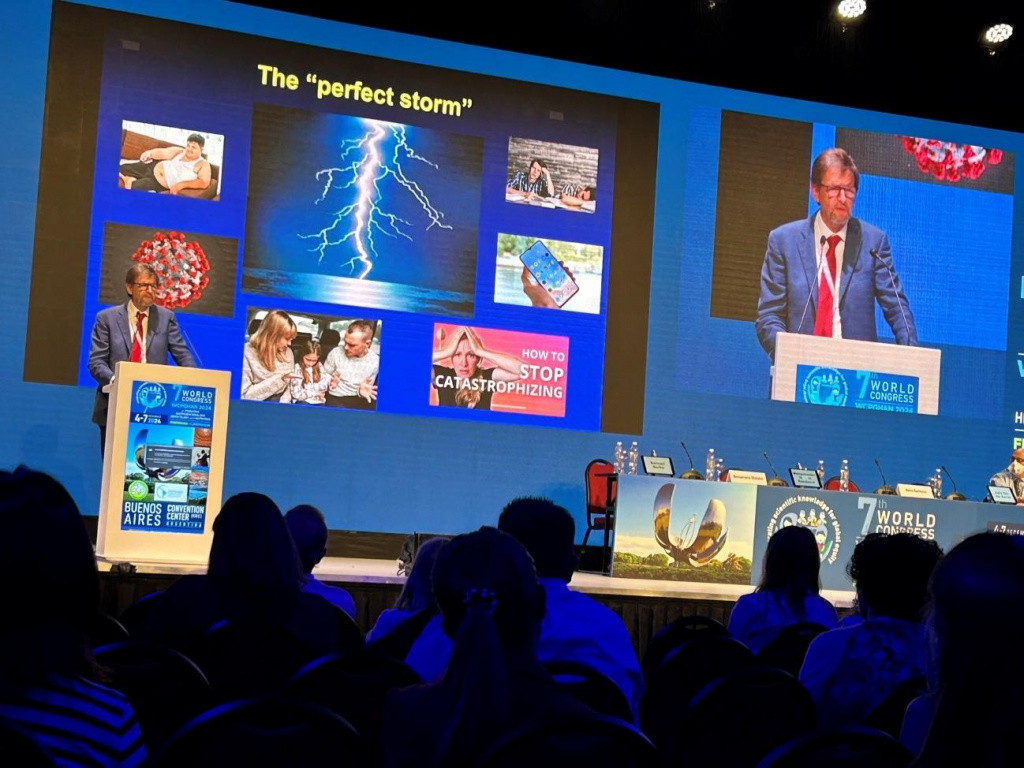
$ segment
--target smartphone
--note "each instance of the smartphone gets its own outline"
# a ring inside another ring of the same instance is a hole
[[[579,290],[579,286],[542,241],[536,241],[520,255],[520,259],[526,268],[537,282],[544,288],[559,308],[565,305]]]

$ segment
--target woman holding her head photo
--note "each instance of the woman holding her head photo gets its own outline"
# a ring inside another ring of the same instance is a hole
[[[433,353],[433,369],[432,386],[437,392],[439,405],[490,410],[493,395],[496,390],[494,382],[510,382],[520,379],[522,362],[514,356],[487,348],[474,328],[460,325],[447,337],[443,329],[438,331],[438,341],[440,345]],[[438,364],[444,360],[449,360],[451,367]],[[488,363],[490,367],[483,367],[480,363]]]

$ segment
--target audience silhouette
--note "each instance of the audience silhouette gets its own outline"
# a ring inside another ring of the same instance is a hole
[[[0,472],[0,528],[5,544],[0,564],[0,601],[5,619],[0,624],[0,719],[27,733],[60,765],[137,766],[145,760],[146,752],[136,716],[124,695],[99,684],[103,672],[96,666],[88,645],[89,629],[99,612],[99,582],[93,550],[77,507],[63,486],[48,475],[20,467],[12,473]]]

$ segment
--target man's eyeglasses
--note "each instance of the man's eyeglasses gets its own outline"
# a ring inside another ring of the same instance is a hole
[[[139,283],[137,282],[132,284],[134,287],[145,290],[155,290],[157,286],[155,283]]]
[[[835,198],[839,197],[840,193],[844,193],[847,199],[854,199],[858,191],[854,188],[841,186],[830,186],[818,185],[825,190],[829,198]]]

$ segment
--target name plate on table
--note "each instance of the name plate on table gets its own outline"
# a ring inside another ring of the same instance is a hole
[[[935,497],[933,490],[929,485],[897,483],[897,493],[900,497],[904,497],[926,499],[934,499]]]
[[[657,476],[674,477],[674,467],[671,458],[666,456],[645,456],[641,457],[645,474],[651,476]]]
[[[757,485],[766,486],[767,482],[766,474],[763,472],[747,471],[731,469],[728,473],[728,481],[732,483]]]
[[[918,413],[919,377],[907,375],[799,364],[797,368],[796,401],[827,406],[909,413]]]

